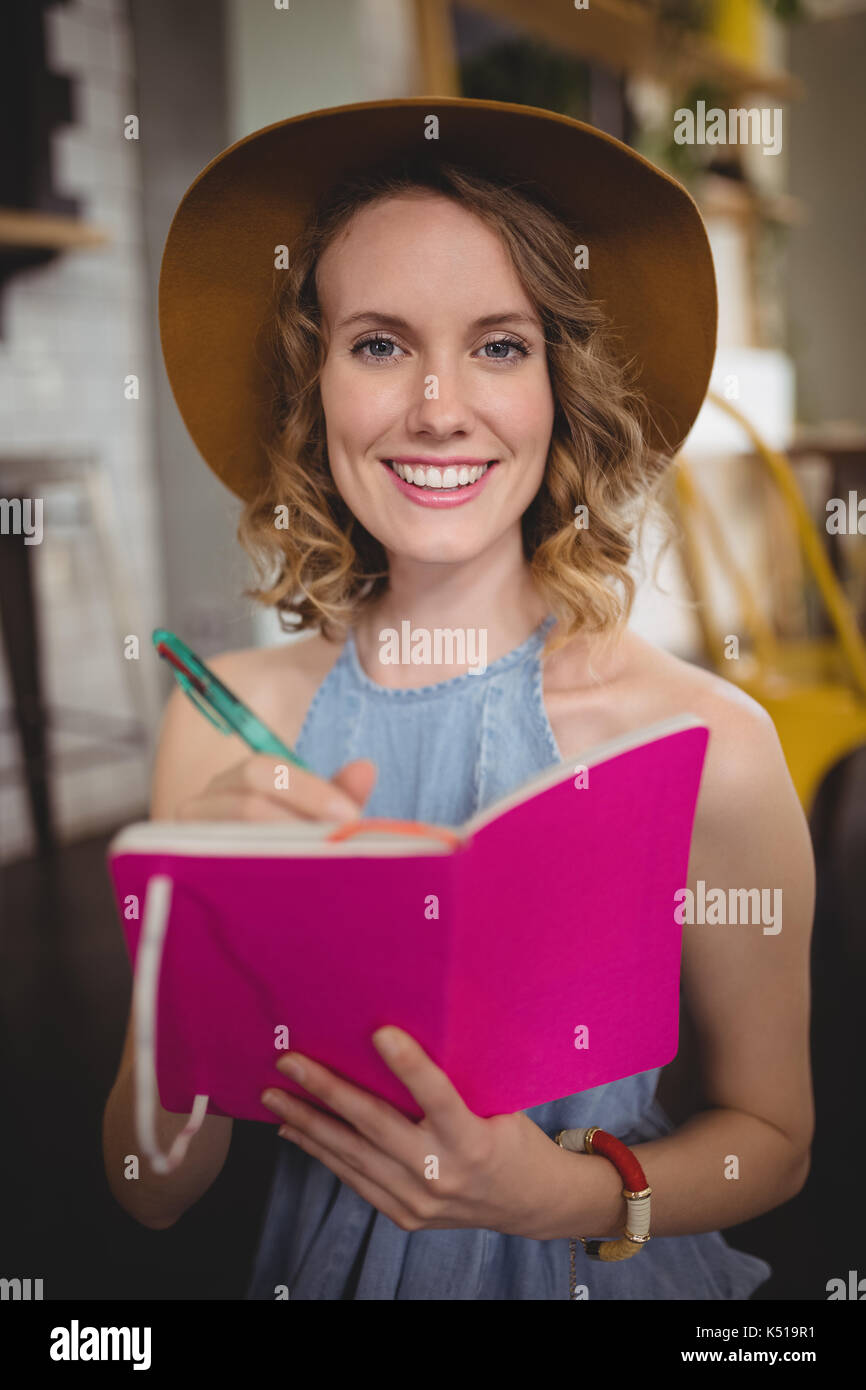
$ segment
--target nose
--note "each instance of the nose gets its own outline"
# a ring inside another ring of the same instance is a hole
[[[457,369],[437,362],[437,371],[428,360],[410,386],[412,396],[407,413],[407,427],[412,434],[444,439],[472,432],[475,422],[475,412],[469,399],[465,383]]]

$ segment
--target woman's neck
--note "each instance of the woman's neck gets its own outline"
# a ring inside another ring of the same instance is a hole
[[[421,664],[399,665],[388,659],[389,633],[401,635],[405,631],[433,634],[438,629],[464,634],[467,649],[477,652],[482,641],[488,665],[520,645],[542,622],[549,610],[533,584],[531,571],[518,546],[497,554],[480,556],[461,564],[419,562],[399,556],[389,556],[389,587],[375,605],[362,614],[353,632],[361,665],[380,683],[397,688],[438,682],[467,669],[448,657],[457,653],[455,648],[442,643],[433,648],[441,654],[434,671]],[[422,641],[416,638],[416,651]]]

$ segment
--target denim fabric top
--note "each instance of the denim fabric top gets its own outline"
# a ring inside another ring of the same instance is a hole
[[[351,633],[310,704],[297,744],[299,756],[326,778],[351,759],[368,756],[376,762],[379,776],[363,814],[456,825],[562,758],[543,704],[540,653],[555,618],[551,615],[519,646],[479,671],[405,690],[379,686],[363,671]],[[404,1231],[339,1180],[328,1168],[288,1141],[276,1138],[278,1160],[247,1298],[273,1300],[277,1286],[288,1286],[290,1300],[480,1300],[569,1299],[569,1240],[543,1241],[474,1229]],[[605,1264],[590,1260],[577,1243],[577,1279],[592,1299],[745,1299],[772,1274],[767,1262],[731,1248],[719,1232],[653,1239],[629,1261]],[[526,1111],[551,1138],[558,1129],[598,1125],[631,1145],[668,1134],[674,1126],[655,1098],[659,1068]]]

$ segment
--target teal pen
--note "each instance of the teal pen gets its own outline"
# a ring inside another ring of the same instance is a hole
[[[183,641],[166,629],[158,628],[153,631],[152,639],[159,655],[169,663],[180,686],[201,711],[222,733],[238,735],[253,752],[275,754],[306,770],[311,770],[295,753],[258,719],[256,715],[236,697]]]

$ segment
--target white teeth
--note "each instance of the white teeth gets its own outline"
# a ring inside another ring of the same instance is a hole
[[[477,481],[488,469],[488,464],[473,467],[461,466],[457,468],[453,466],[446,467],[444,471],[434,466],[412,466],[390,461],[394,471],[403,480],[419,487],[429,487],[442,490],[465,486]]]

